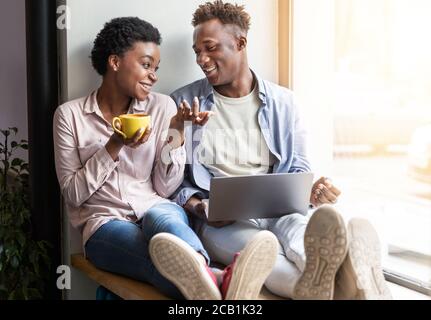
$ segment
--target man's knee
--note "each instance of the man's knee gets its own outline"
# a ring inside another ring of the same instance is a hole
[[[333,206],[326,204],[325,204],[321,206],[312,214],[314,214],[319,211],[320,213],[320,211],[328,213],[331,212],[331,213],[334,212],[338,215],[339,215],[339,213]]]
[[[296,213],[291,213],[293,214],[286,215],[280,218],[277,224],[286,224],[286,223],[290,225],[293,224],[303,224],[308,222],[308,217],[303,215],[304,214]]]

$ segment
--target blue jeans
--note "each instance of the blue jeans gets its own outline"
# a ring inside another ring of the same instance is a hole
[[[169,281],[161,275],[152,263],[148,248],[150,239],[156,234],[162,232],[170,233],[182,239],[198,252],[205,256],[209,265],[209,258],[201,242],[195,233],[190,227],[189,220],[183,208],[173,203],[163,203],[150,208],[145,214],[141,222],[137,223],[129,222],[125,221],[113,220],[103,225],[90,237],[85,246],[87,257],[97,268],[129,277],[141,281],[149,283],[157,288],[164,294],[175,299],[185,299],[180,291]]]

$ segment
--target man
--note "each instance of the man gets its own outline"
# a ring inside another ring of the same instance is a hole
[[[212,259],[228,265],[231,261],[232,253],[239,251],[251,236],[263,229],[273,232],[277,237],[281,245],[276,263],[265,284],[270,291],[281,296],[299,299],[358,299],[390,298],[390,294],[385,284],[379,258],[378,239],[370,224],[362,220],[350,221],[347,231],[341,216],[329,205],[336,202],[340,192],[327,178],[322,177],[314,183],[310,200],[311,205],[318,208],[310,219],[300,214],[291,214],[275,219],[255,219],[247,221],[229,221],[210,223],[206,221],[205,204],[202,200],[208,197],[211,176],[235,176],[247,174],[257,174],[311,171],[305,148],[305,130],[291,91],[262,79],[249,68],[247,57],[247,34],[250,24],[250,16],[244,11],[244,7],[217,0],[200,5],[193,15],[193,49],[196,55],[196,61],[207,77],[174,91],[171,96],[180,108],[190,108],[191,113],[211,111],[215,114],[202,129],[194,126],[188,132],[188,141],[192,141],[192,159],[186,170],[186,179],[176,195],[176,201],[197,218],[196,229]]]

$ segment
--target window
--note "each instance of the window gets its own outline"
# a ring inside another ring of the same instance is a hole
[[[316,174],[330,176],[342,189],[343,193],[337,205],[347,220],[352,217],[363,217],[370,220],[379,233],[382,243],[384,268],[389,278],[429,294],[431,289],[431,61],[431,42],[427,40],[431,24],[431,2],[426,0],[292,0],[290,8],[290,86],[296,94],[308,122],[309,132],[309,151]]]

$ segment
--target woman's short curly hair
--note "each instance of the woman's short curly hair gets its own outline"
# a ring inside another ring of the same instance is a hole
[[[108,58],[111,55],[116,55],[120,56],[133,47],[134,44],[139,41],[146,42],[152,42],[158,45],[161,45],[161,36],[157,28],[145,21],[136,17],[122,17],[118,18],[115,18],[105,24],[102,30],[99,32],[94,41],[94,45],[90,56],[94,69],[102,76],[106,74]]]
[[[200,5],[193,15],[192,24],[195,27],[200,24],[213,19],[218,19],[224,24],[229,24],[237,26],[244,32],[247,34],[250,27],[250,17],[248,13],[244,10],[244,6],[230,3],[225,3],[221,0],[217,0],[213,2],[207,2],[204,4]]]

